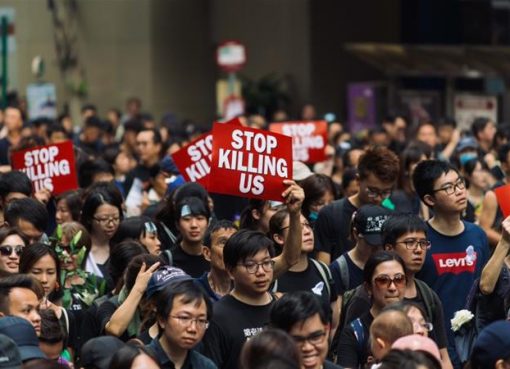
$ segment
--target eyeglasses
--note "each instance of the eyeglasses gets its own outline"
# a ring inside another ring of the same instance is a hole
[[[459,178],[454,184],[448,184],[439,189],[433,190],[433,193],[440,192],[438,191],[443,191],[449,196],[453,194],[458,190],[456,189],[463,190],[467,187],[465,187],[465,182],[463,178]]]
[[[418,246],[421,250],[425,250],[430,249],[431,243],[429,240],[421,239],[422,240],[416,239],[406,239],[406,240],[399,242],[396,243],[399,244],[405,244],[407,250],[415,250]]]
[[[422,322],[424,323],[417,322],[413,322],[413,326],[416,327],[420,327],[429,332],[433,330],[433,324],[429,322]]]
[[[297,336],[293,335],[292,337],[296,342],[299,345],[304,345],[307,341],[312,345],[318,345],[323,343],[326,335],[326,331],[317,331],[305,337],[306,336]]]
[[[304,228],[312,229],[312,228],[311,224],[307,222],[303,222],[302,224],[301,222],[301,226]],[[280,228],[280,231],[282,231],[286,229],[290,228],[290,226],[288,226]]]
[[[262,269],[266,272],[269,272],[273,270],[275,263],[275,261],[271,260],[267,260],[259,263],[251,262],[250,262],[242,264],[237,264],[245,267],[247,272],[251,274],[255,274],[258,270],[261,265]]]
[[[202,329],[207,329],[209,325],[209,323],[207,319],[201,318],[194,318],[186,316],[178,316],[170,315],[170,317],[176,320],[184,327],[189,327],[193,322],[196,323],[197,328]]]
[[[405,284],[406,280],[406,276],[404,274],[398,273],[400,274],[396,274],[392,279],[390,276],[386,275],[380,275],[376,277],[375,277],[374,281],[377,286],[377,287],[382,288],[384,287],[389,288],[393,282],[396,287],[403,287]]]
[[[368,197],[372,199],[376,198],[380,198],[384,199],[389,197],[392,193],[392,189],[388,190],[379,190],[368,187],[366,187],[366,192]]]
[[[118,216],[110,216],[106,217],[94,217],[93,219],[102,225],[106,225],[110,223],[117,223],[120,221],[120,217]]]
[[[14,251],[18,257],[21,256],[22,252],[23,252],[24,246],[18,245],[14,246],[8,245],[2,245],[4,246],[0,246],[0,254],[3,256],[11,256]]]

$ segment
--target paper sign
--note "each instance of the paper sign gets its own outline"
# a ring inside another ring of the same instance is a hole
[[[62,143],[36,147],[18,151],[12,153],[11,158],[12,168],[26,173],[32,182],[36,192],[44,188],[48,189],[55,195],[78,188],[78,184],[77,177],[74,154],[73,145],[71,141],[67,141]]]
[[[274,123],[270,124],[269,129],[271,131],[283,134],[293,138],[293,160],[311,163],[320,162],[326,160],[325,149],[327,142],[327,121],[304,121],[302,122],[290,122]]]
[[[494,189],[494,191],[496,195],[499,206],[504,216],[504,218],[507,218],[510,214],[510,184],[502,186],[501,186]]]
[[[213,127],[213,145],[211,174],[209,180],[209,191],[224,194],[268,200],[282,200],[281,193],[287,188],[283,183],[284,179],[290,178],[292,173],[292,139],[284,135],[231,124],[221,124],[215,123]]]
[[[178,151],[172,154],[172,157],[179,170],[187,182],[197,182],[207,188],[208,184],[208,178],[211,168],[212,141],[213,137],[210,132],[200,136]]]

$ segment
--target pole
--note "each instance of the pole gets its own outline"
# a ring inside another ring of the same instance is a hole
[[[2,70],[1,91],[1,107],[4,108],[7,106],[7,83],[8,61],[7,57],[8,53],[7,47],[8,31],[8,21],[6,15],[1,18],[1,66]]]

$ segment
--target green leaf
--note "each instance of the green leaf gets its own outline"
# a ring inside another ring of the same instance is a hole
[[[76,245],[77,245],[80,240],[82,235],[82,231],[80,230],[75,234],[70,243],[71,248],[74,254],[74,249]]]
[[[58,241],[61,241],[62,239],[62,228],[60,224],[59,224],[56,229],[56,234]]]

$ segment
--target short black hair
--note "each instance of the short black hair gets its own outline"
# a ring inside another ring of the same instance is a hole
[[[39,282],[33,277],[27,274],[12,274],[14,275],[7,276],[0,279],[0,312],[6,315],[10,315],[9,306],[9,294],[13,288],[23,288],[28,289],[34,292],[39,300],[44,296],[44,290]]]
[[[213,234],[219,230],[224,229],[226,230],[231,229],[238,230],[238,228],[232,221],[223,219],[224,220],[213,221],[209,226],[206,233],[203,241],[203,245],[209,248],[211,247],[211,240],[212,234]]]
[[[301,323],[317,314],[319,314],[320,319],[323,324],[329,324],[330,318],[323,304],[317,295],[309,291],[293,291],[285,294],[273,304],[270,313],[270,326],[289,332],[297,323]]]
[[[39,341],[49,344],[56,344],[64,341],[66,337],[59,320],[55,313],[52,309],[44,309],[39,312],[41,319],[41,332],[39,338],[38,336]]]
[[[507,163],[508,159],[508,154],[510,151],[510,142],[501,146],[498,150],[498,160],[502,163]]]
[[[472,133],[475,138],[478,139],[478,134],[483,131],[490,122],[492,122],[491,119],[484,117],[479,117],[475,119],[474,120],[471,127]]]
[[[25,198],[12,201],[7,207],[4,214],[5,221],[12,227],[16,227],[20,218],[31,223],[38,231],[44,232],[48,225],[49,215],[45,206],[40,202],[32,198]]]
[[[18,192],[30,197],[32,194],[33,189],[31,181],[25,173],[17,170],[14,170],[9,172],[3,173],[0,177],[0,196],[4,202],[9,193]]]
[[[143,123],[141,120],[137,119],[131,119],[124,123],[124,130],[125,132],[129,131],[133,132],[138,133],[143,129]]]
[[[95,115],[88,117],[85,121],[84,128],[91,127],[100,128],[98,129],[103,130],[105,127],[103,121],[99,118],[96,116]]]
[[[155,303],[156,307],[156,316],[162,320],[167,320],[173,306],[174,299],[178,296],[183,295],[185,304],[196,302],[198,306],[202,300],[206,304],[207,318],[209,321],[212,317],[213,312],[212,305],[210,300],[202,288],[193,279],[188,279],[186,280],[172,282],[165,286],[162,290],[158,292]]]
[[[384,223],[382,229],[382,233],[383,245],[389,244],[395,246],[397,239],[403,235],[412,232],[423,232],[427,235],[427,228],[426,224],[419,216],[415,214],[410,213],[408,214],[392,214]]]
[[[160,144],[162,143],[162,139],[161,134],[158,129],[154,128],[142,128],[138,133],[149,131],[153,133],[153,137],[152,139],[154,144]]]
[[[114,175],[114,170],[111,164],[102,159],[91,159],[84,162],[79,166],[78,174],[78,181],[81,188],[86,188],[90,186],[93,182],[94,176],[100,173],[109,173]]]
[[[49,139],[53,133],[55,133],[59,132],[64,133],[68,138],[68,134],[64,127],[60,124],[58,123],[54,123],[50,125],[49,125],[47,129],[47,135]]]
[[[413,184],[418,195],[422,201],[426,195],[433,195],[435,182],[437,179],[451,171],[453,171],[460,175],[457,169],[449,163],[439,160],[426,160],[419,163],[416,167],[413,174]]]
[[[454,128],[458,127],[457,126],[457,122],[451,117],[442,117],[437,120],[437,126],[439,127],[448,126]]]
[[[135,216],[124,219],[119,225],[116,232],[110,240],[110,246],[113,247],[121,242],[129,239],[134,240],[138,242],[140,237],[145,237],[147,230],[145,223],[150,223],[154,224],[154,229],[156,229],[154,223],[150,217],[141,215],[143,216]]]
[[[91,103],[82,105],[81,110],[82,113],[86,111],[87,110],[94,110],[92,111],[97,112],[97,107],[93,104],[89,104]]]
[[[224,246],[223,255],[224,262],[227,269],[234,269],[238,263],[245,260],[247,258],[254,255],[263,250],[267,250],[272,258],[274,255],[274,251],[273,242],[264,234],[262,232],[250,230],[240,230],[230,237],[230,238]]]

